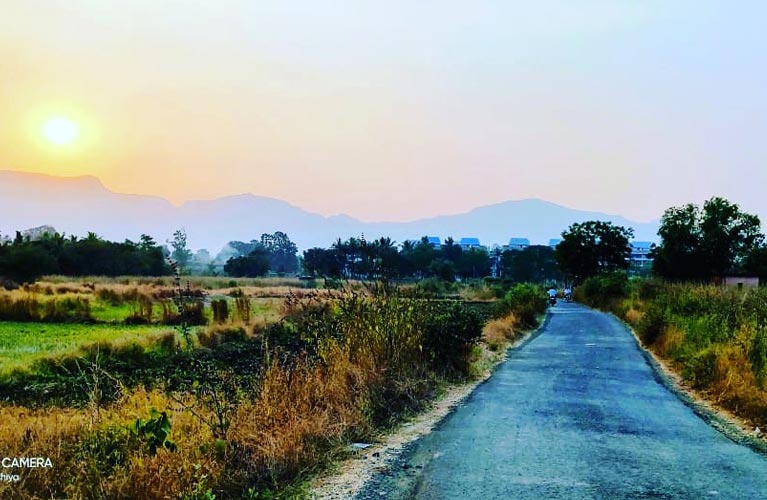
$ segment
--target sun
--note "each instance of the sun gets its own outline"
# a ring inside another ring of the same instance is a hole
[[[53,117],[45,121],[43,125],[43,135],[50,143],[61,146],[72,144],[78,139],[80,129],[77,123],[65,117],[60,116]]]

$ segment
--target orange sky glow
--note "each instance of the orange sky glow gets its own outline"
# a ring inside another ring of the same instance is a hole
[[[366,220],[406,220],[457,212],[510,199],[540,198],[576,208],[618,213],[641,221],[658,217],[666,207],[722,194],[765,218],[767,201],[755,188],[766,184],[767,66],[758,63],[767,45],[758,22],[767,12],[763,3],[744,3],[738,10],[708,2],[585,2],[576,8],[571,2],[338,2],[320,7],[315,2],[131,2],[10,0],[0,18],[0,168],[63,175],[95,174],[113,191],[164,196],[175,203],[248,192],[278,198],[323,214],[345,213]],[[53,117],[64,117],[77,125],[77,138],[63,145],[45,139],[43,125]]]

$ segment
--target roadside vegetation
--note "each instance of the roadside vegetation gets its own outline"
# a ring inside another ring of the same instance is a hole
[[[171,322],[163,316],[163,303],[173,316],[180,314],[168,282],[112,279],[77,282],[48,277],[37,284],[2,293],[9,317],[21,310],[28,316],[0,322],[0,420],[13,423],[0,438],[0,448],[6,456],[42,456],[51,458],[56,470],[36,469],[22,472],[21,482],[0,484],[0,496],[89,498],[261,498],[302,496],[304,480],[347,452],[349,442],[375,440],[379,433],[421,409],[449,384],[478,377],[524,329],[532,327],[545,307],[540,287],[521,285],[508,289],[502,283],[451,285],[447,296],[427,287],[353,283],[336,290],[287,289],[281,281],[270,289],[249,282],[238,288],[216,288],[229,282],[211,282],[207,295],[190,284],[185,304],[200,304],[197,327],[183,317]],[[50,322],[44,314],[50,307],[66,312]],[[65,298],[87,306],[62,305]]]
[[[644,344],[657,355],[670,363],[670,367],[682,377],[684,381],[718,405],[751,422],[753,427],[764,429],[767,424],[767,305],[767,291],[763,288],[742,290],[711,285],[676,284],[650,280],[642,280],[630,283],[618,276],[591,279],[576,291],[577,298],[585,303],[611,311],[630,324]]]
[[[741,288],[723,286],[725,276],[755,276],[764,281],[767,264],[764,240],[758,217],[741,211],[738,206],[720,198],[712,198],[699,207],[693,204],[671,208],[664,213],[659,232],[661,242],[654,250],[653,279],[629,279],[624,271],[614,270],[590,273],[576,288],[575,298],[588,305],[612,312],[632,326],[644,345],[659,357],[691,387],[715,404],[750,422],[751,426],[764,429],[767,424],[767,287]]]

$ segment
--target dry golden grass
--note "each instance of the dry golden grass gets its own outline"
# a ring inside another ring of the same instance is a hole
[[[0,483],[0,498],[65,498],[79,499],[102,498],[144,498],[148,499],[175,498],[190,494],[204,474],[209,482],[214,482],[224,468],[201,446],[212,441],[212,435],[207,427],[187,412],[172,412],[172,438],[178,446],[178,452],[172,453],[161,450],[154,456],[137,450],[121,465],[116,465],[107,476],[104,472],[105,453],[121,442],[107,439],[110,430],[125,429],[139,418],[147,418],[152,407],[161,410],[173,408],[171,403],[163,394],[137,389],[120,404],[101,410],[53,409],[31,410],[27,408],[12,406],[0,406],[0,421],[7,423],[0,434],[0,448],[5,456],[47,457],[52,460],[53,469],[27,469],[21,473],[22,479],[19,483]]]
[[[371,435],[372,427],[366,414],[372,386],[379,380],[379,373],[371,366],[365,367],[351,361],[343,349],[335,345],[326,356],[327,364],[312,366],[302,361],[291,368],[282,367],[275,363],[267,370],[259,396],[251,403],[242,405],[233,420],[229,438],[237,454],[230,459],[246,465],[249,474],[262,480],[272,477],[291,476],[326,462],[328,451],[343,443],[347,436]]]
[[[760,387],[751,370],[744,369],[749,363],[747,352],[739,345],[729,345],[717,351],[714,379],[706,389],[706,393],[712,398],[715,403],[731,411],[736,415],[743,417],[751,421],[752,425],[764,428],[767,424],[767,391]]]
[[[489,321],[483,329],[482,335],[482,339],[492,351],[499,351],[505,348],[509,342],[515,339],[518,335],[517,327],[519,323],[515,315],[511,314],[502,318]]]
[[[644,316],[644,313],[632,307],[627,310],[625,314],[625,320],[634,327],[639,324]]]
[[[15,422],[0,434],[0,448],[6,456],[50,456],[55,470],[33,469],[19,484],[0,483],[0,497],[43,498],[200,498],[209,489],[214,489],[219,498],[239,498],[247,488],[282,487],[327,463],[330,456],[344,449],[349,440],[373,439],[378,429],[433,396],[440,380],[437,374],[421,368],[416,332],[405,326],[389,358],[383,340],[368,334],[378,332],[361,315],[368,309],[361,307],[358,321],[350,323],[348,339],[343,344],[331,339],[319,345],[319,357],[311,360],[300,357],[267,363],[254,388],[236,399],[238,405],[220,447],[208,425],[163,393],[136,389],[122,400],[106,408],[33,410],[0,404],[0,422]],[[159,451],[156,455],[128,443],[127,430],[138,418],[147,419],[151,408],[171,412],[172,438],[178,447],[176,452]],[[254,330],[252,325],[231,323],[206,328],[197,335],[201,345],[216,346],[226,342],[227,337],[245,335]],[[517,319],[511,316],[491,322],[483,333],[486,343],[496,342],[499,350],[517,336]],[[411,318],[432,318],[428,313],[415,317],[411,307],[399,301],[388,301],[375,313],[401,321],[395,325],[412,325]],[[137,284],[111,283],[107,285],[120,295],[134,289],[147,294],[157,286],[150,283]],[[258,296],[253,302],[278,313],[282,298]],[[340,297],[342,292],[322,291],[323,298]],[[199,405],[195,410],[209,416]],[[190,393],[187,408],[194,404]],[[260,293],[256,288],[245,293]]]
[[[667,357],[681,346],[684,341],[685,333],[677,327],[672,325],[665,329],[655,341],[653,345],[653,350],[659,355],[663,357]]]

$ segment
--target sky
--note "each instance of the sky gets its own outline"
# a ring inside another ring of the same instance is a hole
[[[250,193],[278,198],[325,215],[343,213],[368,221],[406,221],[441,214],[451,214],[511,199],[540,198],[574,208],[619,214],[640,221],[658,218],[667,207],[724,196],[767,221],[767,37],[764,33],[767,2],[639,1],[326,1],[4,0],[0,24],[0,168],[60,175],[94,175],[115,192],[160,195],[174,202]],[[45,128],[56,116],[76,125],[77,139],[65,145],[46,139]]]

